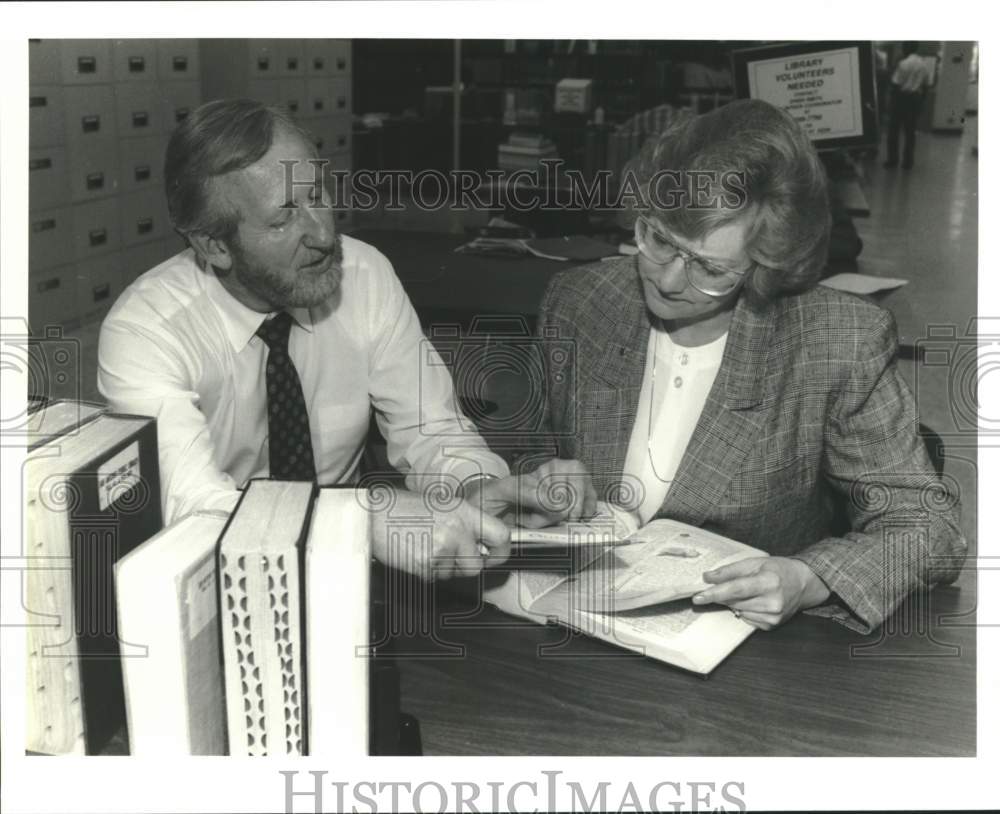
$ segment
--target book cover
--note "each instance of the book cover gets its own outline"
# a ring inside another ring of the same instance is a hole
[[[115,574],[120,635],[130,648],[141,648],[143,652],[122,660],[131,755],[222,755],[226,753],[226,726],[221,645],[219,635],[215,548],[229,515],[224,512],[195,512],[154,536],[118,562]]]

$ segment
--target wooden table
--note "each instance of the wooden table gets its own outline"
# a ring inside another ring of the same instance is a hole
[[[801,614],[777,630],[755,633],[706,679],[554,627],[538,626],[477,605],[475,597],[439,589],[431,594],[411,591],[400,618],[412,627],[394,639],[401,676],[401,708],[419,719],[425,755],[964,756],[976,755],[976,640],[974,624],[974,574],[966,573],[958,585],[941,587],[906,604],[878,634],[863,637],[831,621]],[[540,656],[539,647],[560,645],[555,651]],[[930,620],[929,631],[917,630]]]

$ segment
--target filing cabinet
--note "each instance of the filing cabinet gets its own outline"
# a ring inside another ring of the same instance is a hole
[[[128,39],[126,40],[115,40],[113,48],[113,77],[115,82],[146,82],[153,81],[157,78],[158,70],[157,41],[149,39]]]
[[[167,113],[164,98],[157,83],[139,83],[124,83],[114,86],[118,134],[123,138],[159,135],[164,132],[164,118]]]
[[[65,140],[64,89],[60,86],[32,86],[29,91],[29,143],[31,147],[40,147],[63,144]]]
[[[304,56],[304,45],[301,40],[288,39],[279,41],[275,49],[278,55],[277,76],[282,77],[301,77],[305,75]]]
[[[113,72],[111,56],[112,50],[112,40],[67,39],[59,41],[62,82],[67,85],[88,84],[105,84],[113,80]]]
[[[279,76],[279,60],[278,47],[280,42],[276,40],[260,39],[262,40],[247,40],[242,42],[247,43],[247,76],[255,78],[270,78]]]
[[[310,117],[325,117],[334,112],[334,82],[327,78],[306,80],[306,110],[303,116]]]
[[[158,262],[183,247],[168,221],[162,174],[166,141],[176,124],[197,107],[201,98],[200,47],[195,39],[42,40],[29,40],[29,275],[29,310],[32,327],[101,318],[123,287],[126,252],[143,248],[142,264],[155,254]]]
[[[68,154],[69,172],[67,177],[69,197],[75,203],[106,197],[114,194],[118,191],[119,163],[119,141],[113,138],[101,138],[85,144],[70,142]]]
[[[292,116],[298,118],[307,114],[306,95],[306,84],[304,79],[281,79],[279,83],[279,99],[278,104],[290,112]]]
[[[117,132],[113,89],[110,84],[82,86],[64,90],[64,98],[66,141],[71,144],[83,144],[97,139],[117,137]]]
[[[119,250],[121,245],[119,203],[118,196],[102,200],[90,202],[76,206],[73,211],[73,244],[74,259],[78,261],[86,261],[96,256]]]
[[[166,201],[161,189],[149,189],[121,196],[120,212],[122,245],[128,247],[161,239],[168,235],[171,229]]]
[[[314,143],[320,156],[325,157],[338,153],[350,153],[351,149],[352,124],[350,116],[328,116],[309,120],[304,123],[314,138]]]
[[[73,258],[74,211],[70,205],[29,213],[29,269],[40,270],[71,262]]]
[[[114,303],[122,289],[121,253],[116,252],[77,264],[76,291],[81,320],[94,320],[102,318]]]
[[[174,130],[176,125],[199,106],[201,98],[198,82],[194,81],[162,83],[164,132],[168,134]]]
[[[198,81],[200,77],[200,66],[198,41],[193,39],[170,39],[157,41],[158,67],[158,73],[160,81]]]
[[[351,89],[350,80],[343,78],[336,78],[330,81],[330,93],[333,103],[333,109],[329,112],[341,115],[350,115],[352,110],[351,103]]]
[[[44,334],[44,329],[49,326],[60,326],[78,318],[78,300],[76,268],[70,264],[28,273],[28,299],[29,325],[36,334]]]
[[[159,194],[163,195],[162,178],[162,169],[166,145],[165,139],[156,137],[125,139],[120,142],[119,190],[124,193],[147,189],[155,189]]]
[[[29,39],[29,82],[31,86],[58,84],[62,82],[61,63],[61,47],[57,41],[51,40]]]
[[[68,158],[64,147],[49,147],[29,149],[29,208],[33,211],[55,207],[66,203],[68,199],[66,180],[69,175]]]

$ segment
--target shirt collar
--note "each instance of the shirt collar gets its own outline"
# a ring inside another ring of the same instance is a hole
[[[208,296],[221,318],[223,327],[234,351],[239,354],[255,337],[257,330],[264,320],[278,312],[262,313],[251,309],[240,302],[226,290],[210,267],[204,274]],[[286,309],[300,327],[311,333],[314,327],[314,320],[311,308],[300,307]]]

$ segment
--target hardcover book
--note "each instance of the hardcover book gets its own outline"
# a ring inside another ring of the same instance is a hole
[[[125,713],[113,573],[116,561],[160,530],[162,525],[155,421],[151,418],[71,409],[65,402],[47,406],[32,416],[38,420],[39,438],[29,438],[29,453],[25,468],[25,554],[30,564],[26,575],[27,643],[27,675],[26,750],[50,754],[94,754],[106,748],[113,738],[124,736]],[[48,411],[58,407],[59,416]]]
[[[313,483],[251,480],[218,542],[219,594],[229,753],[235,755],[365,755],[368,747],[367,666],[368,637],[369,519],[364,493],[349,489],[317,489]]]
[[[117,563],[115,576],[118,601],[118,629],[123,642],[144,652],[122,659],[130,753],[137,756],[222,755],[226,753],[226,729],[222,659],[219,631],[215,546],[229,516],[226,512],[195,512],[160,532]]]

